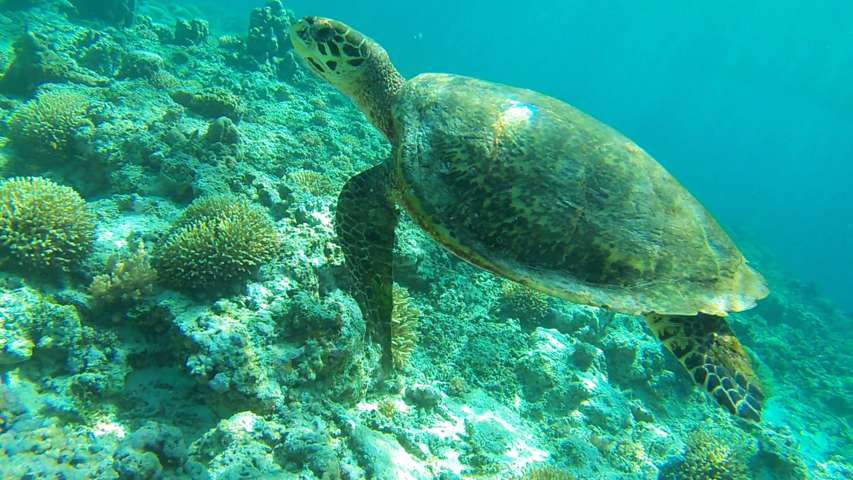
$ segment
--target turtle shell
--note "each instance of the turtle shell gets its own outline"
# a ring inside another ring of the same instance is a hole
[[[487,270],[572,302],[604,307],[630,314],[650,313],[692,315],[701,312],[716,315],[747,309],[768,294],[763,277],[750,267],[739,250],[704,207],[643,149],[610,127],[563,102],[535,92],[454,75],[424,74],[409,80],[393,108],[396,138],[392,172],[400,203],[433,238],[464,259]]]

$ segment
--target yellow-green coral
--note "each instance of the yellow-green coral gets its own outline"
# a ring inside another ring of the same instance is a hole
[[[687,449],[683,461],[678,470],[677,479],[682,480],[746,480],[750,478],[746,464],[746,459],[741,450],[723,440],[717,438],[709,432],[704,430],[699,430],[690,434],[687,441]]]
[[[504,281],[501,286],[501,302],[516,314],[522,314],[538,318],[544,317],[548,312],[550,307],[548,296],[538,291],[512,281]]]
[[[574,476],[568,472],[551,466],[543,466],[534,466],[526,470],[523,476],[519,477],[519,480],[575,480]]]
[[[410,295],[406,289],[395,284],[393,288],[393,307],[391,323],[391,345],[392,357],[395,368],[402,368],[408,363],[417,343],[417,324],[422,313],[412,302]]]
[[[65,156],[71,152],[74,137],[81,128],[94,126],[87,116],[90,105],[86,97],[77,93],[64,90],[44,92],[21,106],[12,116],[10,122],[10,138],[13,146],[21,152],[41,157]]]
[[[289,174],[290,180],[296,184],[301,189],[315,196],[328,196],[337,193],[337,190],[327,177],[319,173],[308,170],[299,170]]]
[[[157,272],[151,265],[150,258],[141,239],[136,248],[120,258],[114,257],[109,260],[107,267],[107,273],[96,276],[88,289],[95,303],[103,305],[138,301],[151,292],[157,277]]]
[[[271,218],[262,208],[251,204],[246,199],[230,196],[216,196],[197,200],[190,205],[174,224],[165,241],[155,253],[155,266],[161,279],[172,287],[183,290],[197,290],[221,287],[238,280],[244,280],[259,267],[273,259],[280,249],[282,240]]]
[[[0,258],[13,262],[21,266],[41,269],[54,267],[66,270],[86,255],[91,247],[94,234],[94,223],[85,202],[75,190],[40,177],[19,177],[3,181],[0,185]]]

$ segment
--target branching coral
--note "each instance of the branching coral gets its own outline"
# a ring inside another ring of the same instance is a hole
[[[68,154],[72,149],[74,137],[81,128],[94,126],[87,116],[90,105],[85,96],[64,90],[57,90],[43,93],[26,103],[15,112],[10,121],[10,136],[13,146],[21,152],[38,156],[51,158]]]
[[[717,438],[709,432],[704,430],[698,430],[689,436],[687,442],[687,450],[678,471],[677,478],[681,480],[746,480],[750,477],[746,465],[746,459],[740,450],[735,446],[729,444]]]
[[[224,286],[238,280],[244,280],[263,264],[272,260],[280,248],[282,240],[272,220],[262,208],[251,204],[246,199],[230,196],[215,196],[197,200],[176,220],[165,242],[155,253],[155,266],[162,280],[173,287],[184,290],[197,290]]]
[[[299,170],[289,174],[288,177],[293,182],[302,190],[316,196],[328,196],[337,193],[337,190],[327,177],[319,173],[308,170]]]
[[[94,237],[94,223],[84,201],[74,189],[37,177],[10,178],[0,184],[0,258],[7,259],[24,267],[68,269],[88,253]]]
[[[574,480],[576,477],[564,470],[561,470],[555,467],[538,465],[539,466],[534,466],[526,470],[524,474],[518,480]]]
[[[417,344],[417,325],[422,312],[414,305],[407,290],[395,284],[393,290],[393,307],[391,323],[391,335],[392,357],[395,368],[402,368],[408,363]]]
[[[544,317],[548,312],[550,307],[548,296],[540,292],[515,282],[508,281],[504,281],[501,286],[501,301],[514,315],[523,315],[538,318]]]
[[[96,276],[88,289],[95,303],[103,305],[134,302],[138,301],[151,292],[157,277],[157,272],[151,265],[150,259],[145,247],[144,242],[140,241],[135,249],[122,257],[112,257],[107,266],[107,273]]]

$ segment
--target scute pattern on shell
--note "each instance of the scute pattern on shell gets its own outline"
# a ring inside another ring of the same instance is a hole
[[[395,151],[395,176],[402,203],[425,230],[454,252],[474,264],[546,292],[579,303],[597,305],[632,314],[652,312],[687,315],[702,312],[719,315],[748,308],[767,293],[763,278],[746,264],[746,260],[715,220],[668,172],[638,146],[608,126],[558,100],[530,91],[452,75],[425,74],[408,81],[394,111],[398,142]]]

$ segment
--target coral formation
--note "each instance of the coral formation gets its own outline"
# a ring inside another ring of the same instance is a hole
[[[0,164],[8,174],[44,177],[0,182],[0,256],[10,267],[0,274],[0,475],[4,478],[367,478],[570,478],[667,479],[748,477],[758,480],[832,480],[850,477],[848,416],[853,377],[844,369],[853,359],[842,334],[851,319],[779,267],[769,276],[774,295],[756,309],[730,316],[730,324],[760,358],[760,375],[774,383],[763,424],[747,427],[721,415],[702,393],[691,387],[677,361],[650,335],[642,319],[557,300],[466,265],[436,244],[405,215],[401,216],[394,253],[395,286],[392,324],[397,372],[382,376],[378,346],[366,341],[364,316],[342,288],[348,281],[334,226],[337,193],[352,175],[389,158],[391,147],[357,109],[314,79],[294,58],[286,33],[295,16],[276,0],[250,12],[211,2],[74,1],[78,5],[100,4],[104,12],[73,10],[69,1],[0,2],[0,37],[16,43],[0,53],[0,114],[9,124],[0,134]],[[58,234],[30,242],[29,232],[42,222]],[[773,271],[771,257],[754,255],[764,271]],[[131,9],[134,18],[108,12]],[[64,241],[75,239],[79,246],[68,251]],[[174,288],[151,290],[155,281]]]
[[[745,457],[737,445],[731,445],[716,437],[713,433],[706,430],[699,430],[691,433],[687,440],[687,448],[683,460],[672,479],[677,480],[746,480],[750,478]]]
[[[136,302],[152,292],[155,283],[157,279],[157,272],[152,266],[144,242],[140,240],[134,250],[128,252],[122,257],[111,257],[106,268],[107,273],[95,276],[89,287],[89,292],[96,304],[101,305]]]
[[[291,49],[289,35],[291,20],[279,0],[270,0],[265,7],[258,7],[251,12],[249,26],[248,38],[246,44],[248,53],[260,62],[273,61],[276,57],[281,57]]]
[[[0,185],[0,259],[26,267],[42,269],[50,268],[69,269],[89,252],[93,240],[94,230],[93,218],[87,209],[85,201],[71,188],[57,184],[47,179],[36,177],[20,177],[5,180]]]
[[[197,291],[217,287],[223,287],[235,281],[244,280],[261,266],[274,258],[278,253],[282,240],[274,224],[265,211],[242,198],[227,196],[217,196],[198,199],[192,203],[176,221],[163,243],[155,252],[155,266],[163,281],[174,288],[191,291]]]
[[[118,26],[128,26],[133,22],[135,14],[136,4],[136,0],[69,0],[75,8],[78,15],[85,18],[102,20]]]
[[[540,292],[515,282],[509,281],[503,281],[501,285],[501,299],[505,306],[511,313],[525,319],[539,320],[548,313],[550,308],[548,296]]]
[[[242,102],[239,97],[226,90],[221,88],[213,87],[194,92],[182,90],[175,91],[170,94],[173,100],[177,103],[187,108],[191,111],[201,116],[211,118],[226,117],[235,122],[239,122],[244,113],[244,108]]]
[[[15,57],[0,79],[0,91],[16,94],[28,94],[42,84],[47,83],[60,83],[69,82],[92,86],[103,85],[108,81],[79,67],[74,60],[50,47],[48,38],[41,34],[34,32],[27,32],[17,39],[14,44]]]
[[[527,469],[523,475],[518,480],[573,480],[577,478],[565,470],[561,470],[551,466],[534,466]]]
[[[398,369],[406,367],[417,344],[417,325],[421,315],[420,311],[414,304],[407,290],[395,284],[393,290],[393,307],[390,330],[393,365]]]
[[[178,20],[175,25],[174,40],[176,44],[186,46],[197,45],[205,43],[209,34],[209,26],[207,21],[198,19],[194,19],[189,21],[185,20]]]
[[[80,136],[92,133],[84,129],[93,129],[93,124],[87,116],[91,104],[86,97],[74,91],[52,90],[40,94],[34,99],[29,101],[15,111],[10,121],[10,139],[13,146],[24,154],[36,156],[40,158],[60,160],[73,153],[75,142],[80,141]]]

